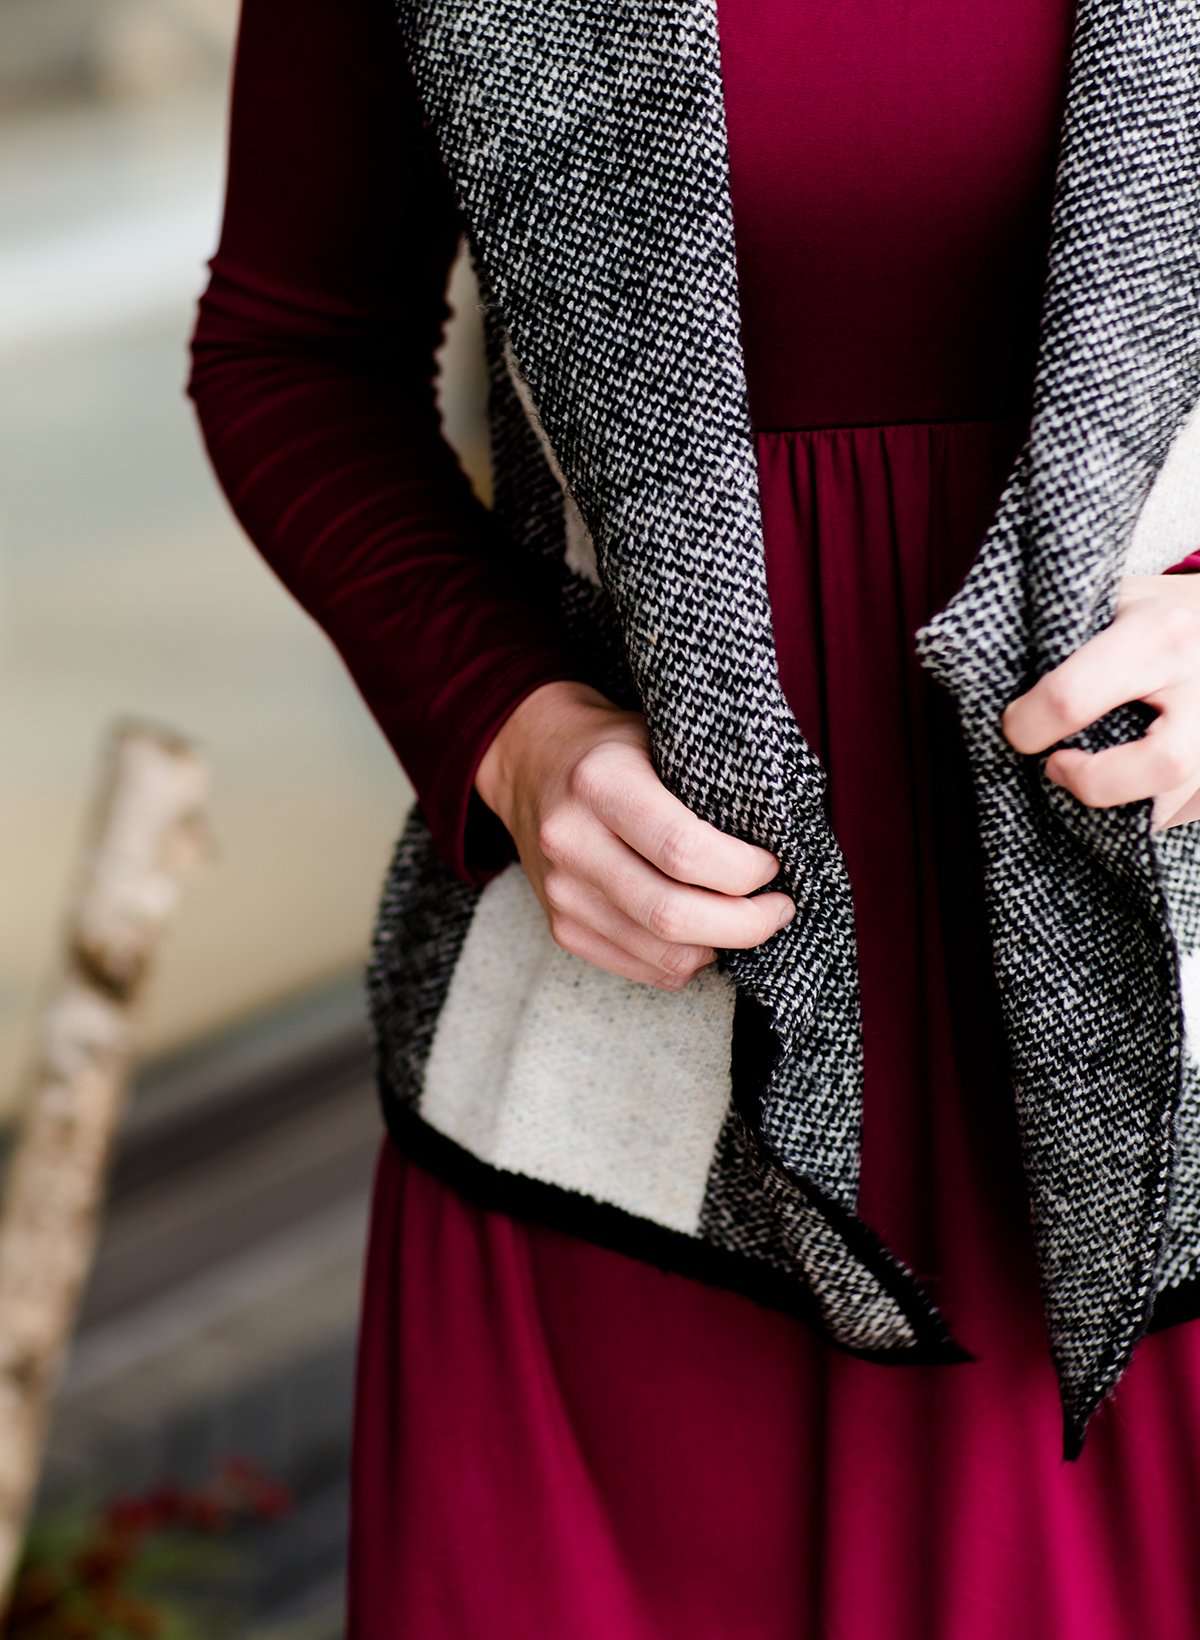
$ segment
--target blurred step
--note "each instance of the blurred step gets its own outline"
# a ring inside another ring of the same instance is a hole
[[[232,1454],[246,1456],[290,1487],[298,1503],[294,1514],[249,1532],[245,1544],[255,1625],[296,1624],[296,1634],[336,1634],[340,1615],[355,1344],[371,1173],[382,1133],[371,1074],[359,972],[354,971],[212,1041],[146,1067],[112,1172],[110,1203],[97,1263],[56,1407],[43,1484],[43,1501],[104,1499],[166,1482],[195,1485]]]

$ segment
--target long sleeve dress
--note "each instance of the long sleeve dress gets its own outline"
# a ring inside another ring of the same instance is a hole
[[[545,1227],[483,1209],[382,1141],[364,1286],[356,1403],[349,1634],[355,1640],[1179,1640],[1199,1634],[1200,1329],[1181,1325],[1147,1339],[1076,1464],[1064,1463],[986,931],[970,786],[950,704],[915,661],[911,636],[966,574],[1027,424],[1057,123],[1071,26],[1068,0],[718,0],[743,329],[781,682],[829,776],[828,803],[854,891],[866,1041],[862,1214],[924,1279],[973,1359],[952,1367],[886,1367],[838,1354],[796,1319]],[[387,0],[293,0],[284,22],[269,0],[244,0],[234,91],[226,223],[196,327],[191,389],[217,473],[253,542],[334,643],[411,778],[444,857],[477,884],[516,858],[511,840],[472,790],[479,759],[510,710],[539,683],[575,675],[538,586],[518,580],[442,436],[432,392],[447,269],[460,228],[401,58]]]

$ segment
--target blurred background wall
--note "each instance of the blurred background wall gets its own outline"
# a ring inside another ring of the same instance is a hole
[[[143,1024],[147,1054],[115,1173],[111,1217],[54,1429],[44,1507],[57,1499],[198,1473],[228,1446],[251,1449],[297,1491],[299,1511],[258,1546],[252,1633],[336,1634],[353,1327],[367,1187],[378,1126],[366,1069],[361,972],[377,892],[410,792],[327,641],[278,587],[233,523],[208,471],[184,384],[192,314],[218,230],[235,0],[0,0],[0,739],[5,753],[0,832],[4,913],[0,926],[0,1124],[16,1111],[39,999],[54,953],[103,735],[116,715],[146,715],[198,740],[212,768],[217,857],[196,877],[163,952]],[[483,487],[482,390],[471,286],[461,265],[451,287],[456,316],[443,361],[446,427]]]

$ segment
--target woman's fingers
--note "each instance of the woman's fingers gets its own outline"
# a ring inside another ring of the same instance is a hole
[[[692,977],[692,973],[674,973],[637,958],[587,925],[564,917],[553,928],[555,942],[570,954],[619,977],[670,991],[681,990]]]
[[[653,769],[644,718],[589,699],[577,699],[548,685],[517,709],[500,735],[507,737],[480,792],[515,836],[523,865],[537,891],[558,945],[609,972],[669,989],[680,989],[723,948],[748,949],[763,943],[795,916],[795,905],[786,893],[756,893],[777,875],[780,863],[770,851],[725,834],[695,815],[666,789]]]
[[[1109,807],[1146,798],[1161,798],[1159,819],[1169,818],[1173,806],[1178,809],[1200,782],[1200,688],[1193,686],[1164,694],[1162,709],[1141,738],[1091,754],[1079,748],[1064,748],[1054,752],[1045,765],[1047,776],[1070,791],[1089,807]]]
[[[1181,602],[1165,597],[1140,597],[1125,605],[1115,620],[1007,706],[1002,718],[1003,733],[1016,750],[1027,754],[1041,751],[1090,724],[1126,701],[1150,700],[1195,675],[1200,667],[1200,607],[1193,601]]]
[[[589,928],[634,959],[647,965],[656,972],[684,983],[703,967],[713,962],[717,953],[711,946],[668,942],[652,934],[615,906],[598,889],[567,873],[550,872],[543,880],[542,889],[548,907],[551,930],[557,939],[560,926],[581,926]]]
[[[1007,739],[1021,753],[1036,753],[1081,730],[1121,704],[1137,700],[1153,705],[1159,713],[1140,738],[1092,754],[1080,748],[1059,748],[1046,761],[1046,775],[1090,807],[1103,808],[1153,798],[1153,824],[1162,827],[1198,818],[1200,778],[1200,585],[1188,585],[1192,576],[1125,577],[1120,587],[1117,618],[1006,708],[1001,723]]]
[[[575,766],[572,779],[572,794],[637,854],[673,880],[741,897],[769,882],[778,872],[779,862],[771,852],[731,836],[698,817],[668,791],[656,775],[646,750],[617,742],[596,744]]]
[[[746,897],[679,883],[638,854],[620,838],[598,825],[564,829],[561,838],[544,840],[549,865],[596,888],[620,912],[664,944],[746,949],[759,945],[790,920],[796,908],[788,895],[778,892]]]

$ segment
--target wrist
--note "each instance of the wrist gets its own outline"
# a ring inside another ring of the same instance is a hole
[[[554,746],[599,710],[613,710],[611,701],[590,686],[574,680],[555,680],[538,686],[518,702],[491,739],[476,769],[473,786],[485,805],[511,830],[516,791],[524,769],[528,769],[531,759],[553,751]]]

